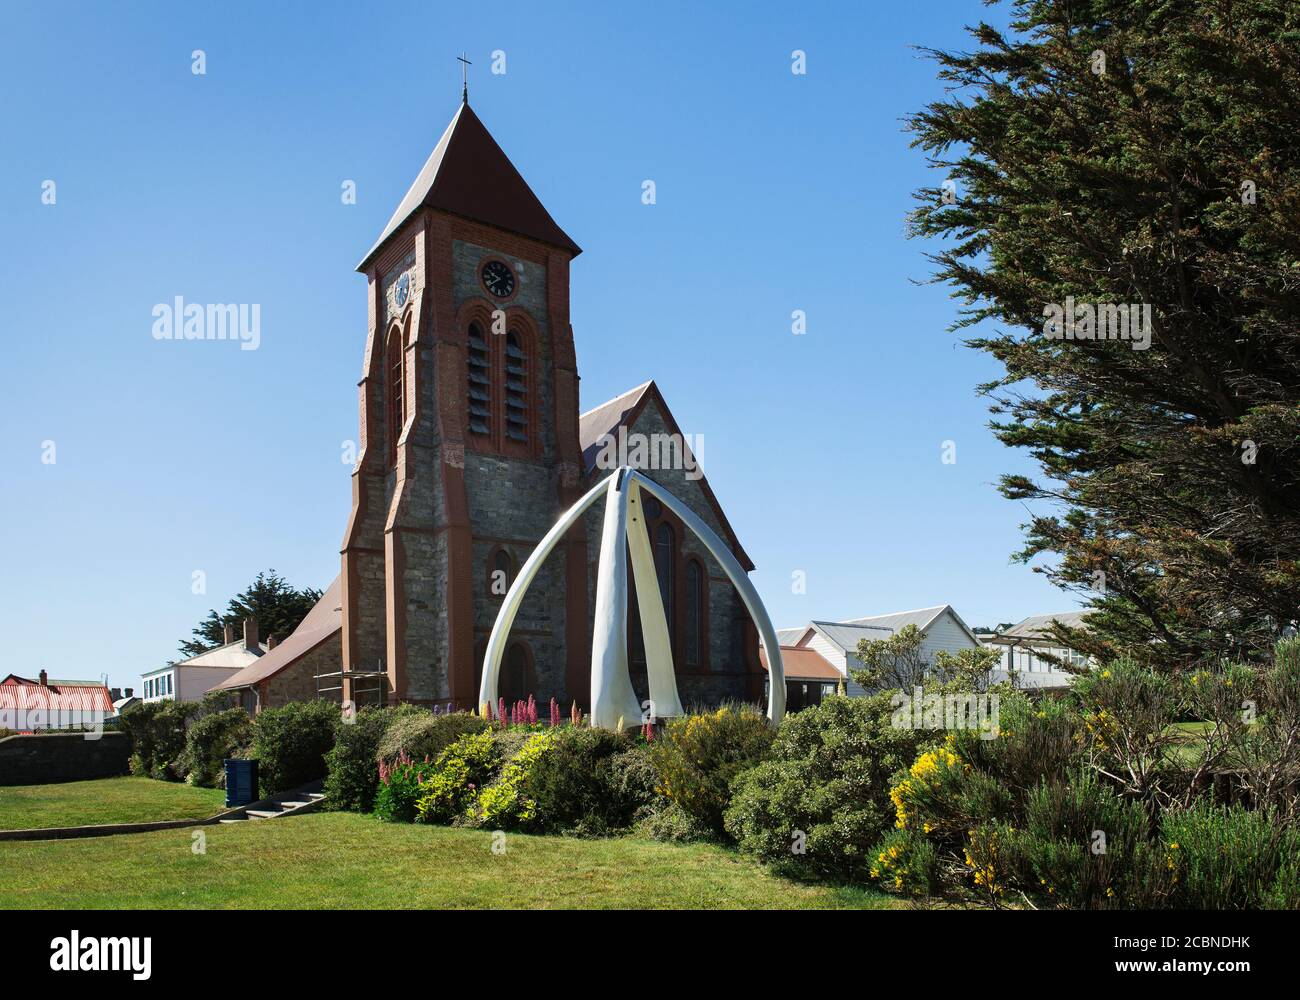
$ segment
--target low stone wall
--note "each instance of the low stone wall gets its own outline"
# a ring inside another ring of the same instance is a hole
[[[16,735],[0,740],[0,786],[50,783],[93,779],[126,774],[132,745],[129,736],[120,732],[105,732],[97,739],[86,739],[83,733],[36,735]]]

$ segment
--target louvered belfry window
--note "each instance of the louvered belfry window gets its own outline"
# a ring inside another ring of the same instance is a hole
[[[504,434],[510,440],[523,443],[528,441],[528,380],[527,359],[518,336],[514,330],[507,333],[505,350],[504,403],[505,408]]]
[[[398,442],[404,423],[404,371],[403,338],[399,329],[394,326],[388,338],[386,348],[386,361],[388,380],[385,387],[387,399],[387,454],[388,464],[393,467],[396,463]]]
[[[468,428],[470,433],[487,436],[491,434],[491,417],[492,389],[490,349],[482,330],[476,322],[469,325],[468,344]]]

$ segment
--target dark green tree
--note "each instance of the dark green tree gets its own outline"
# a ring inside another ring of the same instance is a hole
[[[250,586],[229,600],[224,615],[213,609],[193,630],[193,639],[180,641],[179,648],[184,657],[188,658],[221,645],[224,638],[224,627],[227,622],[235,627],[237,635],[242,635],[243,620],[251,616],[257,618],[259,634],[263,640],[272,633],[282,640],[294,630],[322,595],[322,591],[311,588],[298,590],[289,585],[274,569],[260,573]]]
[[[1003,362],[1005,377],[979,388],[991,398],[994,431],[1005,444],[1028,450],[1040,467],[1038,476],[1004,475],[999,489],[1010,499],[1050,502],[1032,513],[1020,558],[1063,587],[1088,596],[1094,609],[1086,634],[1059,629],[1057,638],[1106,659],[1121,651],[1166,667],[1228,655],[1263,658],[1300,608],[1300,5],[1293,0],[1014,0],[1008,30],[978,23],[971,52],[929,51],[949,92],[908,119],[915,143],[948,181],[918,191],[910,231],[936,241],[933,281],[949,284],[964,303],[954,329],[987,324],[969,343]],[[1098,339],[1083,304],[1150,305],[1149,350],[1136,337]],[[1076,305],[1072,340],[1059,320],[1069,297]]]

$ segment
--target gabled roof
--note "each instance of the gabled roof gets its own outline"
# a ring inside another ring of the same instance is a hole
[[[242,637],[232,642],[205,651],[189,659],[168,664],[150,671],[143,672],[142,676],[147,677],[153,674],[180,667],[193,667],[218,668],[235,670],[242,669],[254,662],[266,652],[266,643],[259,643],[256,648],[247,648]]]
[[[786,680],[802,681],[838,682],[845,677],[835,666],[814,650],[807,648],[782,645],[780,650]],[[764,671],[768,669],[766,656],[760,645],[760,661]]]
[[[446,211],[566,249],[576,256],[582,250],[562,231],[467,103],[463,102],[379,238],[356,269],[364,272],[383,245],[418,210],[425,207]]]
[[[336,577],[317,603],[308,613],[291,635],[247,667],[218,684],[214,689],[231,689],[252,687],[280,673],[323,642],[339,635],[342,627],[341,577]]]
[[[677,422],[655,382],[650,380],[580,415],[579,420],[579,441],[586,470],[590,474],[596,471],[596,462],[602,447],[602,439],[607,435],[616,435],[619,427],[632,427],[646,405],[653,402],[658,408],[670,434],[675,434],[682,439],[683,454],[695,460]],[[730,545],[738,560],[746,571],[753,571],[754,565],[745,552],[701,469],[697,482],[720,524],[724,538]]]
[[[1086,616],[1091,612],[1084,610],[1029,616],[1014,626],[998,634],[1000,638],[1040,638],[1049,637],[1049,627],[1055,621],[1068,628],[1078,628],[1085,624]]]
[[[915,610],[848,620],[841,624],[868,625],[886,628],[896,632],[908,625],[916,625],[919,630],[924,632],[945,612],[949,612],[962,630],[978,645],[978,639],[971,630],[951,606],[946,604]]]
[[[109,689],[100,681],[68,681],[48,680],[44,686],[36,679],[24,678],[11,673],[0,681],[0,708],[17,711],[64,711],[113,713],[113,704]]]
[[[795,628],[780,629],[776,630],[776,635],[779,643],[783,648],[786,646],[798,646],[798,643],[807,632],[809,627],[807,625]]]
[[[579,415],[579,438],[586,469],[589,473],[594,470],[597,457],[601,448],[602,437],[616,433],[619,426],[630,425],[640,411],[643,398],[653,384],[653,380],[643,383],[604,403]]]
[[[846,653],[855,656],[859,640],[886,640],[893,634],[892,630],[883,627],[842,623],[813,621],[810,625]]]

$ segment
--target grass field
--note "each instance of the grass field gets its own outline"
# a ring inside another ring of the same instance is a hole
[[[0,830],[12,830],[204,818],[224,810],[224,790],[199,788],[183,784],[158,781],[143,777],[122,777],[87,781],[25,786],[0,786]]]
[[[797,884],[775,876],[730,851],[710,845],[672,845],[637,839],[583,840],[508,834],[503,855],[493,853],[490,831],[384,823],[372,817],[346,813],[318,813],[290,818],[203,827],[205,853],[195,853],[194,828],[68,841],[0,843],[0,908],[628,908],[899,908],[907,904],[873,891]]]

